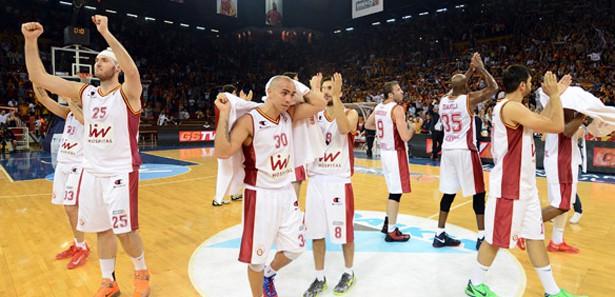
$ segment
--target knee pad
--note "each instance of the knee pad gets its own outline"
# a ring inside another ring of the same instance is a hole
[[[398,202],[400,202],[402,194],[391,194],[390,192],[388,199],[391,200]]]
[[[255,272],[260,272],[264,270],[264,265],[262,264],[249,264],[248,267],[251,270]]]
[[[291,260],[294,260],[298,258],[302,253],[300,252],[292,252],[284,251],[283,253],[285,257],[286,257]]]
[[[457,194],[443,194],[440,204],[440,211],[445,212],[449,212],[452,204],[456,195]]]
[[[473,208],[476,215],[484,215],[485,209],[485,193],[477,193],[479,194],[475,194],[473,198]]]

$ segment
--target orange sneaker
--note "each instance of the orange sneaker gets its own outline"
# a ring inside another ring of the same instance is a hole
[[[568,245],[565,241],[560,244],[556,244],[552,241],[550,241],[546,249],[550,252],[559,252],[576,254],[579,253],[579,249],[575,247]]]
[[[56,260],[60,260],[70,258],[74,256],[78,249],[74,243],[74,241],[67,249],[55,255]]]
[[[101,286],[95,296],[96,297],[115,297],[120,296],[120,290],[118,285],[116,281],[113,281],[106,278],[102,280]]]
[[[71,259],[67,266],[68,269],[73,269],[82,265],[85,264],[86,261],[90,253],[90,250],[86,243],[86,247],[85,249],[77,248],[76,252]]]
[[[517,241],[517,246],[520,250],[525,251],[526,249],[526,242],[524,238],[519,238]]]
[[[150,275],[148,271],[149,270],[137,270],[139,271],[135,271],[135,277],[134,284],[135,290],[133,296],[134,297],[148,297],[150,294],[151,289],[150,288],[149,283]]]

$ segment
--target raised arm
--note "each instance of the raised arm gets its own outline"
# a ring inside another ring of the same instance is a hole
[[[570,112],[574,114],[574,111],[566,109],[564,110],[566,122],[563,133],[566,137],[572,137],[578,131],[580,127],[583,123],[586,117],[583,113],[578,113],[574,116],[572,116],[570,120],[566,120],[569,118],[565,114]]]
[[[32,82],[45,90],[48,90],[63,97],[70,98],[79,98],[81,94],[81,91],[84,86],[83,84],[69,81],[47,73],[40,58],[38,44],[38,38],[44,31],[43,26],[37,22],[22,23],[21,29],[25,39],[25,43],[24,47],[26,66],[29,78]]]
[[[333,89],[332,95],[334,116],[336,120],[339,132],[342,134],[354,133],[356,131],[358,120],[358,113],[353,109],[346,111],[344,106],[341,101],[342,89],[342,77],[340,73],[335,73],[332,79],[333,83]]]
[[[560,99],[560,88],[557,82],[555,75],[550,72],[546,72],[542,86],[544,91],[550,98],[549,102],[545,109],[550,112],[538,114],[533,112],[519,102],[510,102],[505,104],[501,111],[503,120],[506,124],[513,125],[519,124],[523,126],[531,129],[537,132],[550,133],[560,133],[564,131],[564,121],[563,110]]]
[[[410,129],[406,120],[405,112],[401,106],[399,105],[394,107],[392,112],[393,116],[393,120],[397,127],[398,132],[402,140],[405,142],[409,141],[413,137],[414,133],[414,129]]]
[[[223,94],[219,94],[215,102],[216,107],[219,109],[219,115],[218,124],[216,130],[216,135],[214,143],[215,147],[214,153],[216,158],[225,159],[229,158],[234,154],[241,149],[244,142],[253,135],[252,124],[252,120],[250,115],[243,115],[236,123],[231,130],[229,126],[230,103]]]
[[[33,89],[35,96],[36,100],[42,104],[46,108],[51,112],[57,116],[65,119],[70,110],[66,107],[61,105],[57,102],[49,97],[46,90],[40,87],[33,83]]]
[[[496,81],[490,73],[486,70],[482,59],[477,52],[472,58],[472,67],[470,68],[475,68],[481,76],[486,82],[487,86],[481,90],[469,93],[468,98],[470,105],[471,109],[474,109],[478,104],[491,98],[498,90],[498,86]]]
[[[109,32],[108,23],[108,19],[106,16],[96,15],[91,17],[93,22],[96,25],[97,29],[111,48],[116,57],[124,75],[124,83],[122,87],[122,90],[127,97],[132,110],[137,111],[141,110],[141,99],[142,88],[139,71],[135,63],[127,51],[117,39]]]
[[[310,118],[311,117],[318,112],[323,110],[326,106],[326,101],[322,92],[321,93],[321,89],[322,74],[319,73],[310,80],[310,84],[311,88],[309,92],[304,95],[306,102],[297,104],[291,109],[289,111],[294,121]]]

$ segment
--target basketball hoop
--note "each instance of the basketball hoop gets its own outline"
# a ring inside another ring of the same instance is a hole
[[[78,76],[79,76],[81,82],[85,83],[89,83],[92,77],[92,73],[80,72]]]

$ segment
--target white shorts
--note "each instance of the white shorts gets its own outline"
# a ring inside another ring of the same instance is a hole
[[[464,197],[472,196],[478,193],[484,193],[485,189],[482,166],[478,152],[475,151],[461,150],[443,150],[442,153],[440,167],[440,192],[446,194],[455,194],[461,189]]]
[[[502,248],[514,248],[518,239],[523,238],[533,240],[544,240],[544,227],[542,219],[542,212],[540,203],[537,192],[533,195],[516,200],[501,198],[490,197],[486,203],[485,220],[485,239],[492,245]]]
[[[112,176],[96,176],[84,170],[80,185],[81,190],[78,196],[80,204],[79,206],[77,230],[84,232],[101,232],[112,229],[114,234],[121,234],[130,232],[138,229],[138,192],[139,172],[138,168],[129,173],[125,173]]]
[[[64,164],[58,164],[54,173],[51,203],[55,205],[65,205],[74,206],[79,204],[78,199],[80,188],[80,180],[84,170],[79,166]]]
[[[353,220],[354,216],[354,198],[352,185],[350,181],[346,181],[339,179],[329,179],[325,176],[311,176],[307,188],[305,222],[305,234],[307,239],[324,239],[328,233],[332,243],[339,244],[344,244],[354,242],[354,237]]]
[[[380,150],[382,168],[389,194],[396,194],[411,193],[409,163],[406,151],[396,150]]]
[[[265,264],[272,247],[275,243],[277,251],[284,251],[292,253],[300,253],[304,250],[305,242],[303,231],[303,215],[300,210],[294,189],[290,185],[279,189],[267,189],[251,187],[246,185],[243,198],[243,216],[242,221],[243,229],[240,250],[239,261],[256,265]]]
[[[566,211],[570,209],[576,200],[577,188],[577,183],[547,183],[547,190],[549,202],[551,206]]]

